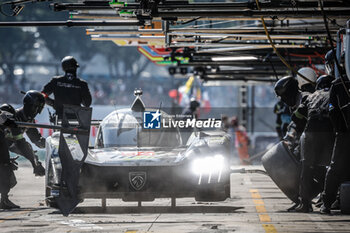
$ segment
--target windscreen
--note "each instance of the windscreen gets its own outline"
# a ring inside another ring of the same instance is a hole
[[[106,120],[101,126],[101,130],[103,141],[103,148],[114,147],[125,147],[129,146],[144,147],[177,147],[181,145],[181,138],[180,134],[178,130],[173,128],[145,129],[142,126],[142,120],[130,114],[122,114],[118,113]]]

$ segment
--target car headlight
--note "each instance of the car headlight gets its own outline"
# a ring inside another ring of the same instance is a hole
[[[192,163],[192,170],[194,174],[198,175],[207,174],[220,173],[222,170],[224,166],[224,156],[220,154],[218,154],[214,156],[210,156],[202,158],[195,159]]]

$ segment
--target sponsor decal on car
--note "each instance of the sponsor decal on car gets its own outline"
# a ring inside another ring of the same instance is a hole
[[[129,181],[130,185],[134,190],[138,191],[140,190],[145,186],[147,178],[146,173],[147,172],[129,172]]]
[[[123,151],[120,153],[124,156],[152,156],[154,155],[154,151],[126,151],[128,152]]]

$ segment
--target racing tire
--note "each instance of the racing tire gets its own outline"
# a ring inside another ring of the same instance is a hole
[[[195,200],[197,201],[208,202],[214,202],[225,201],[229,196],[230,198],[230,190],[229,185],[222,185],[221,187],[212,188],[208,188],[199,190],[198,191],[195,196]]]
[[[54,166],[52,163],[52,161],[51,160],[48,164],[48,169],[47,167],[45,177],[46,183],[45,196],[45,200],[46,204],[48,207],[57,208],[57,209],[59,208],[55,197],[51,195],[51,191],[57,184],[55,185],[52,180]]]
[[[45,201],[47,206],[53,208],[57,208],[57,209],[59,208],[55,199],[55,198],[50,195],[51,193],[51,189],[50,187],[46,187],[45,196]]]

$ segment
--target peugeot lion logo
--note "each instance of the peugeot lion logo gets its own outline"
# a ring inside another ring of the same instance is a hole
[[[131,187],[137,191],[141,190],[145,185],[146,181],[146,172],[130,172],[129,175],[129,180]]]

